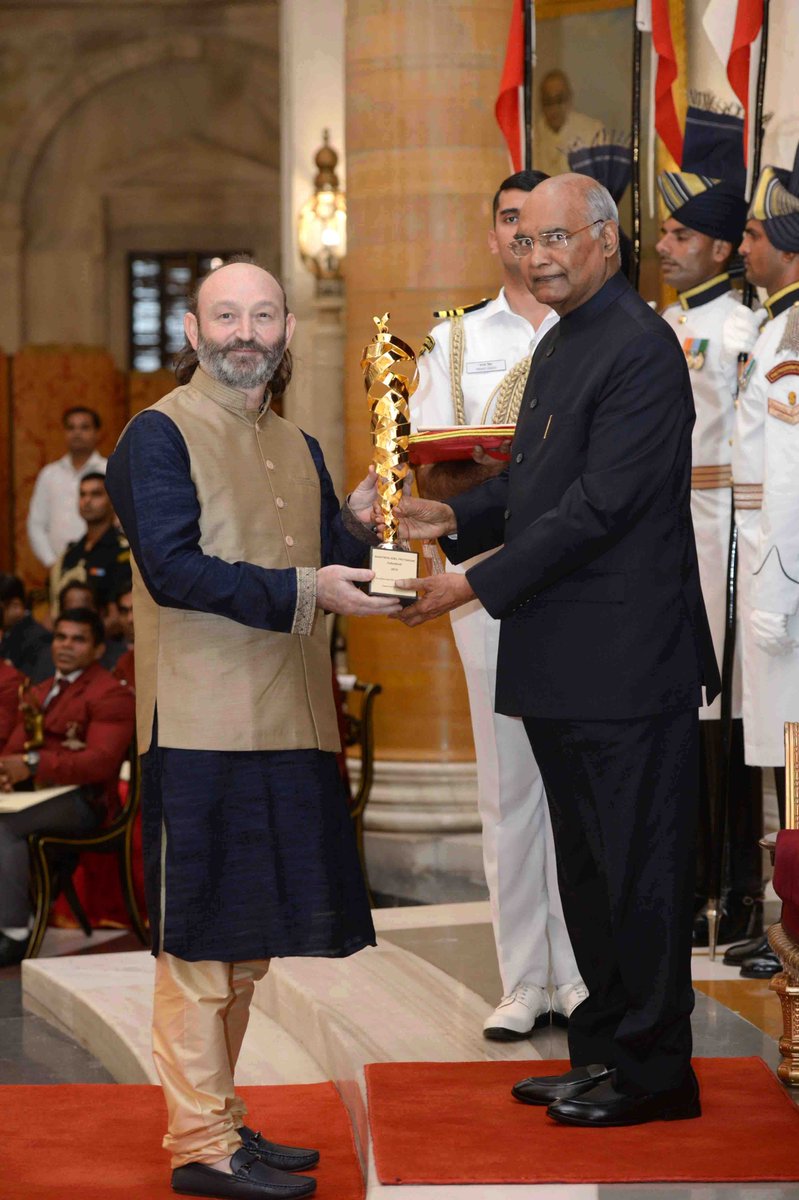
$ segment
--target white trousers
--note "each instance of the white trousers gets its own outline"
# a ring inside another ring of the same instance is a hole
[[[494,712],[499,625],[479,604],[472,603],[452,613],[453,631],[466,676],[476,755],[484,864],[503,991],[507,995],[522,983],[563,985],[580,979],[564,920],[557,880],[555,850],[543,782],[521,720]]]

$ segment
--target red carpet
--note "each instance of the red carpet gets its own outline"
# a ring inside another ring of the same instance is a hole
[[[512,1084],[529,1074],[556,1074],[568,1069],[568,1063],[552,1061],[521,1062],[372,1064],[366,1067],[371,1127],[378,1177],[384,1184],[726,1182],[799,1180],[799,1112],[760,1058],[708,1058],[693,1062],[702,1088],[703,1117],[692,1121],[655,1123],[624,1129],[584,1129],[559,1125],[546,1116],[545,1109],[519,1104],[508,1093]]]
[[[172,1200],[169,1159],[160,1146],[165,1127],[165,1111],[160,1088],[146,1085],[22,1085],[0,1087],[0,1121],[3,1127],[3,1145],[0,1151],[0,1197],[7,1200]],[[249,1122],[271,1139],[321,1149],[321,1164],[312,1174],[318,1179],[317,1200],[363,1200],[364,1186],[347,1113],[332,1083],[244,1088],[240,1090],[249,1107]]]

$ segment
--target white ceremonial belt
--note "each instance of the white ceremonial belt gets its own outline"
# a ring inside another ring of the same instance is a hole
[[[728,463],[724,465],[717,465],[697,466],[692,468],[691,477],[691,488],[697,490],[728,488],[732,486],[732,478],[731,467]]]
[[[762,508],[763,496],[763,485],[759,483],[735,483],[733,487],[734,507],[741,510]]]

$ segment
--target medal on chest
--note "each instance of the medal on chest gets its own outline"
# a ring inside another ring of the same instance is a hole
[[[739,365],[739,391],[745,391],[749,383],[755,368],[756,362],[755,358],[750,355],[744,362]]]
[[[693,339],[689,338],[684,340],[683,347],[687,364],[690,370],[699,371],[703,368],[707,351],[709,344],[709,339]]]

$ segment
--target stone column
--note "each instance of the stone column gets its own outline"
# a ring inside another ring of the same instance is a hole
[[[370,456],[369,421],[359,364],[361,350],[373,334],[372,316],[391,310],[391,329],[417,347],[433,322],[432,310],[493,294],[498,286],[486,243],[493,191],[511,167],[493,113],[510,19],[510,0],[403,0],[349,0],[346,11],[348,255],[347,265],[346,448],[349,484],[359,479]],[[447,617],[413,631],[396,622],[369,618],[348,622],[350,666],[360,677],[381,682],[385,691],[376,704],[377,773],[366,821],[368,827],[392,832],[478,829],[473,748],[463,676]]]

